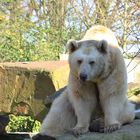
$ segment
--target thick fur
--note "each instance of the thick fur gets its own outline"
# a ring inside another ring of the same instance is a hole
[[[76,122],[76,117],[74,111],[73,107],[72,109],[72,104],[70,102],[68,98],[68,94],[66,89],[63,94],[61,94],[58,98],[57,97],[53,103],[49,112],[44,120],[42,124],[41,130],[41,134],[45,135],[54,136],[58,136],[64,134],[64,132],[65,132],[69,130],[75,126]]]
[[[70,71],[68,83],[67,88],[53,103],[49,113],[43,121],[40,133],[43,135],[56,136],[62,135],[66,132],[71,131],[75,134],[82,134],[88,132],[89,127],[92,117],[96,116],[96,111],[99,107],[99,103],[97,97],[98,93],[100,100],[100,104],[104,114],[104,121],[105,125],[104,132],[111,132],[117,129],[119,129],[122,124],[131,122],[134,118],[134,105],[128,102],[126,95],[127,85],[127,79],[126,68],[124,62],[123,57],[119,49],[119,46],[115,37],[112,31],[107,28],[103,26],[94,26],[88,30],[83,39],[79,41],[72,40],[68,42],[67,46],[69,53],[69,61]]]
[[[96,86],[92,85],[92,83],[90,82],[85,83],[77,79],[77,77],[74,77],[76,78],[70,76],[69,81],[69,85],[65,91],[59,97],[55,99],[48,114],[44,120],[42,124],[41,130],[40,132],[42,135],[57,136],[64,134],[66,132],[72,131],[75,135],[82,134],[80,133],[85,133],[88,131],[90,120],[91,122],[91,114],[95,112],[92,112],[95,110],[97,102],[96,95],[97,91]]]
[[[103,70],[99,77],[98,77],[94,79],[93,77],[93,81],[96,81],[98,88],[100,96],[101,107],[102,107],[104,113],[105,129],[106,132],[112,131],[119,128],[123,124],[131,122],[134,118],[135,114],[134,113],[134,105],[129,102],[126,96],[127,88],[127,74],[124,60],[119,48],[119,46],[113,32],[106,28],[102,26],[95,26],[87,31],[86,36],[85,34],[84,40],[92,39],[99,40],[99,41],[103,39],[104,41],[105,39],[108,44],[105,51],[108,53],[100,54],[103,56],[99,58],[95,57],[98,59],[103,63],[99,65],[104,65]],[[97,55],[97,54],[94,50],[94,54],[93,52],[92,55]]]

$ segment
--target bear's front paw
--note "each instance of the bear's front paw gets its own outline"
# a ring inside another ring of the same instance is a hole
[[[80,136],[79,135],[87,133],[89,131],[88,128],[89,127],[80,127],[76,126],[76,127],[72,129],[72,134],[76,136]]]
[[[119,130],[121,126],[120,124],[116,123],[117,124],[113,124],[105,127],[104,129],[104,133],[110,133],[114,131]]]

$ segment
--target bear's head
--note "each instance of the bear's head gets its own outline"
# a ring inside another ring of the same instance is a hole
[[[109,67],[109,48],[108,43],[104,40],[100,41],[92,40],[88,40],[80,41],[70,40],[67,44],[66,46],[68,50],[69,54],[69,58],[70,72],[75,76],[82,81],[87,81],[96,82],[102,78],[106,74],[106,70],[107,72]]]

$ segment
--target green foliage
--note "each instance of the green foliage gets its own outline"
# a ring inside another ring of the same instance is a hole
[[[0,61],[28,61],[47,60],[58,60],[59,58],[59,54],[64,51],[64,47],[68,39],[68,31],[67,33],[64,29],[61,33],[61,36],[59,31],[50,29],[46,29],[45,31],[41,31],[43,30],[39,28],[35,30],[34,30],[36,27],[33,27],[34,29],[28,29],[30,30],[26,31],[27,29],[24,30],[25,27],[21,26],[20,25],[20,29],[17,31],[21,33],[16,33],[14,30],[13,32],[8,29],[7,30],[7,31],[0,36],[1,39],[0,44]],[[57,37],[60,36],[59,38]]]
[[[19,116],[11,115],[9,116],[10,120],[6,128],[6,131],[9,132],[38,132],[40,128],[40,124],[41,125],[39,121],[33,119],[29,116]]]
[[[92,1],[80,0],[71,1],[67,0],[50,0],[46,1],[32,0],[0,0],[0,62],[11,61],[27,61],[50,60],[59,60],[59,54],[64,52],[64,47],[69,39],[81,39],[86,30],[95,24],[101,24],[113,29],[118,36],[120,44],[120,46],[124,46],[129,45],[139,46],[139,22],[138,18],[139,12],[139,3],[131,1],[123,1],[119,2],[99,0]]]
[[[71,37],[75,38],[75,37],[78,33],[72,25],[70,31],[69,28],[64,25],[64,19],[60,21],[60,15],[59,15],[61,11],[60,7],[55,11],[51,13],[46,14],[44,13],[40,13],[39,15],[39,10],[42,8],[47,9],[51,8],[52,9],[54,7],[48,7],[52,4],[51,2],[46,5],[45,4],[40,2],[40,7],[38,6],[34,0],[28,2],[20,0],[19,1],[15,0],[9,0],[5,1],[0,1],[0,30],[1,28],[0,35],[0,62],[11,61],[28,61],[49,60],[58,60],[59,58],[59,54],[64,51],[64,47],[68,39],[72,38]],[[56,2],[57,5],[60,2]],[[25,9],[23,8],[25,5]],[[34,13],[36,13],[35,17]],[[10,14],[5,14],[8,13]]]

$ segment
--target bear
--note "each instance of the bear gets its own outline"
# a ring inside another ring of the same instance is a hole
[[[102,48],[102,56],[98,59],[99,55],[94,51],[93,55],[97,55],[95,63],[95,65],[97,60],[101,60],[100,61],[100,72],[102,68],[102,73],[96,73],[91,77],[92,81],[96,83],[98,88],[100,99],[100,104],[104,114],[104,123],[105,125],[104,132],[111,132],[120,128],[122,124],[132,122],[135,117],[135,105],[129,102],[126,95],[127,91],[127,72],[125,64],[122,53],[121,54],[121,49],[118,44],[117,40],[113,32],[109,29],[105,27],[98,25],[99,26],[94,26],[86,32],[86,33],[83,39],[85,42],[85,40],[89,41],[94,39],[99,41],[103,44],[98,46],[102,46],[100,49]],[[92,68],[95,70],[96,65]]]
[[[120,128],[123,124],[127,123],[132,122],[135,116],[134,109],[135,111],[135,106],[129,102],[126,96],[127,84],[127,74],[123,56],[121,52],[116,38],[114,34],[111,30],[104,26],[99,25],[95,25],[88,30],[83,38],[79,41],[73,40],[68,41],[66,46],[70,55],[68,59],[70,70],[67,87],[59,97],[54,100],[51,107],[49,112],[43,121],[40,131],[40,135],[46,135],[54,137],[62,135],[67,132],[71,132],[75,135],[83,134],[88,132],[92,119],[96,117],[96,112],[103,112],[104,126],[104,133],[112,132]]]

